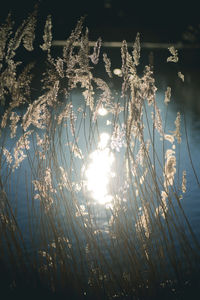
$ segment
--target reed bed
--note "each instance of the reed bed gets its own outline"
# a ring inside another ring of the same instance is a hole
[[[187,173],[182,169],[179,155],[181,148],[181,123],[182,115],[178,112],[171,131],[167,131],[167,115],[172,89],[168,87],[163,98],[164,104],[161,111],[157,98],[157,91],[152,64],[146,65],[141,75],[138,71],[140,60],[140,34],[137,35],[131,53],[128,49],[126,41],[122,41],[121,54],[121,67],[118,71],[118,76],[113,74],[111,61],[106,53],[101,54],[101,39],[99,39],[91,52],[89,45],[88,28],[84,29],[84,18],[80,19],[63,48],[62,55],[55,57],[52,50],[51,16],[48,16],[44,28],[43,45],[33,47],[38,14],[34,11],[16,30],[10,15],[0,29],[1,122],[0,189],[1,196],[0,207],[0,220],[1,232],[0,255],[2,292],[6,292],[8,296],[34,297],[39,296],[72,299],[158,299],[188,299],[198,283],[199,259],[199,245],[182,206],[182,199],[186,191]],[[33,62],[28,63],[22,58],[25,52],[39,52],[46,64],[40,81],[41,89],[35,93],[32,87],[32,77],[35,71]],[[171,46],[169,52],[168,63],[178,64],[178,52]],[[105,65],[105,73],[102,78],[95,75],[98,63]],[[120,84],[121,90],[116,93],[110,86],[108,82]],[[184,75],[178,71],[179,80],[184,81]]]

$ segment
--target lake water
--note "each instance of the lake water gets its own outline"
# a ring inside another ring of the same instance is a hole
[[[174,122],[178,111],[180,111],[182,116],[181,126],[182,140],[178,165],[180,168],[180,175],[184,169],[187,175],[187,189],[181,202],[186,215],[193,231],[200,243],[200,189],[197,181],[200,180],[200,100],[199,69],[194,66],[190,69],[183,65],[181,70],[185,77],[184,84],[177,76],[177,70],[171,65],[172,71],[170,72],[167,66],[163,63],[159,70],[159,61],[155,66],[156,81],[158,86],[157,99],[158,105],[162,112],[166,111],[166,107],[164,103],[164,94],[168,85],[172,86],[172,99],[168,106],[167,119],[167,132],[174,130]],[[8,196],[13,206],[17,220],[22,231],[25,242],[30,252],[33,251],[31,244],[29,229],[29,225],[32,201],[29,203],[32,191],[30,187],[31,173],[33,170],[33,166],[30,167],[28,158],[22,163],[21,167],[11,174],[9,181],[5,185]],[[104,230],[105,232],[109,230],[108,223],[108,214],[105,209],[106,200],[99,203],[98,196],[90,197],[90,200],[97,204],[93,206],[97,230]],[[98,164],[93,165],[90,169],[90,192],[94,194],[93,187],[98,184],[94,179],[98,172],[98,180],[106,177],[108,173],[112,173],[112,162],[107,170],[104,169],[109,165],[107,161],[106,165]],[[82,119],[77,121],[80,126],[79,133],[79,145],[83,154],[87,153],[87,146],[85,140],[85,130],[89,141],[89,136],[90,120],[86,118],[85,123],[86,128],[81,125]],[[100,117],[98,127],[100,137],[103,132],[109,134],[109,122],[111,118],[110,114]],[[83,98],[79,92],[75,92],[72,96],[72,102],[74,106],[74,111],[76,112]],[[37,224],[37,218],[32,217],[32,222],[34,230],[33,234],[39,239],[36,248],[40,248],[39,224]],[[109,192],[105,190],[103,184],[96,190],[96,194],[101,195],[101,198],[109,197]],[[98,146],[98,139],[96,139],[96,144],[91,145],[90,151],[98,162],[101,158],[95,152]],[[76,179],[82,176],[83,164],[78,158],[76,161],[76,169],[81,173],[76,175]],[[8,138],[5,145],[6,149],[12,149],[18,137],[18,135],[15,140]],[[66,129],[64,129],[62,135],[63,151],[65,151],[65,146],[69,141],[66,135]],[[2,168],[1,175],[4,180],[9,169],[6,163]],[[31,142],[29,155],[34,162],[33,143]],[[40,204],[38,200],[35,200],[34,210],[39,212]],[[111,162],[111,157],[108,152],[103,158],[102,163],[106,159]],[[84,205],[84,197],[79,193],[80,204]],[[189,241],[191,238],[191,234],[187,227],[185,228]],[[118,83],[116,80],[116,85],[109,85],[117,91],[118,87]],[[70,165],[70,156],[66,156],[66,163]],[[120,155],[123,155],[123,149],[120,154],[115,154],[120,162]],[[196,177],[191,165],[190,156],[196,173]],[[119,67],[115,59],[113,67]],[[160,152],[159,139],[157,151]],[[62,159],[58,158],[60,165],[62,165]],[[187,132],[185,132],[184,123],[185,122]],[[101,148],[106,149],[106,145]],[[28,210],[26,206],[30,206]]]

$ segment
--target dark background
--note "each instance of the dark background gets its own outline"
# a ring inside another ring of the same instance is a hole
[[[29,0],[18,0],[12,1],[8,0],[1,3],[0,18],[2,23],[9,11],[11,11],[14,19],[19,22],[32,11],[35,3],[39,4],[39,19],[44,21],[48,14],[52,14],[53,24],[53,38],[62,40],[67,38],[79,18],[84,15],[86,16],[85,24],[89,27],[90,35],[90,39],[94,40],[101,36],[104,41],[121,41],[125,39],[132,42],[135,38],[135,33],[140,32],[144,42],[163,42],[170,43],[182,41],[188,43],[199,41],[199,22],[200,24],[198,1],[145,1],[140,0],[136,1],[130,0],[67,0],[59,0],[55,1],[49,0],[41,0],[37,1]]]

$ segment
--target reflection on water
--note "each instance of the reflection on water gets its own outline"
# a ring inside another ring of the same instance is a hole
[[[103,116],[107,115],[108,111],[103,107],[103,104],[98,110],[98,114],[101,116]]]
[[[150,206],[143,206],[138,200],[139,191],[137,181],[142,185],[145,180],[150,183],[149,177],[154,173],[146,174],[144,169],[140,168],[141,172],[133,175],[132,190],[126,178],[126,171],[135,172],[130,167],[125,168],[126,156],[126,149],[124,141],[123,129],[125,112],[120,113],[117,117],[118,127],[114,126],[112,116],[102,104],[98,110],[99,119],[97,128],[90,120],[90,115],[85,110],[84,121],[77,115],[77,121],[76,125],[79,129],[77,139],[73,137],[69,123],[64,124],[60,132],[55,132],[55,141],[60,133],[60,143],[56,144],[57,163],[62,171],[62,178],[61,182],[55,182],[55,186],[59,187],[56,195],[55,208],[58,202],[61,208],[56,216],[59,218],[60,224],[69,222],[70,229],[71,223],[75,226],[82,224],[87,227],[90,222],[93,226],[92,230],[86,227],[104,255],[110,257],[102,242],[107,243],[111,236],[114,241],[118,232],[120,238],[117,242],[117,246],[123,249],[123,233],[128,235],[126,242],[130,244],[132,248],[136,247],[138,252],[143,251],[148,260],[150,256],[154,257],[154,252],[149,252],[145,245],[143,250],[135,244],[133,236],[137,236],[137,231],[146,236],[149,243],[157,242],[156,229],[153,235],[148,227],[150,222],[149,214]],[[32,139],[28,158],[32,159],[33,164],[29,165],[27,159],[22,163],[21,168],[11,175],[12,188],[8,187],[8,196],[12,199],[18,222],[23,233],[28,247],[32,247],[28,227],[33,206],[34,212],[39,211],[40,201],[31,202],[32,187],[27,185],[24,179],[32,181],[31,174],[35,161],[34,144],[37,142]],[[187,143],[184,132],[184,127],[182,122],[182,138],[181,151],[177,150],[177,166],[180,170],[179,182],[183,170],[186,170],[187,178],[187,188],[181,203],[196,236],[200,239],[200,222],[199,193],[192,168],[188,158]],[[199,156],[199,139],[195,138],[200,135],[200,127],[191,127],[193,115],[187,113],[188,125],[188,139],[192,156],[197,167],[196,161]],[[172,102],[168,105],[166,132],[173,132],[177,108]],[[78,111],[82,104],[82,94],[73,93],[73,112]],[[66,212],[71,209],[69,202],[74,199],[79,210],[74,213],[76,220],[70,219]],[[36,236],[38,230],[38,237],[35,238],[37,247],[41,248],[38,224],[31,215],[31,221],[33,225],[33,235]],[[162,161],[163,145],[160,141],[160,136],[154,136],[156,148],[160,160]],[[164,103],[164,91],[157,93],[157,100],[162,113],[166,111],[166,107]],[[67,232],[63,231],[63,236],[72,237],[70,241],[74,252],[76,241],[68,228]],[[87,254],[87,241],[79,229],[75,227],[77,231],[80,241],[84,240],[83,245]],[[150,196],[144,188],[142,197],[150,201],[155,197],[153,188]],[[8,138],[6,148],[12,149],[13,140]],[[133,217],[135,208],[139,210],[138,221]],[[117,225],[125,225],[126,232],[120,231]],[[171,146],[170,141],[165,141],[165,150]],[[163,170],[159,169],[159,177],[163,180]],[[116,215],[120,218],[120,223],[116,225],[115,220]],[[138,163],[143,164],[142,159],[138,155]],[[190,231],[186,228],[186,232],[190,240]],[[145,131],[148,126],[144,116]],[[145,228],[144,232],[140,231],[141,227]],[[165,114],[161,118],[165,121]],[[64,198],[66,202],[60,204]],[[199,177],[199,168],[196,169]],[[7,172],[5,165],[3,171]],[[115,136],[111,134],[114,130]],[[173,245],[177,246],[175,240]],[[49,235],[50,239],[55,238]],[[147,105],[147,114],[149,113]],[[46,190],[49,191],[49,185]],[[29,207],[27,211],[27,202]],[[158,254],[162,256],[163,252]],[[54,175],[54,168],[52,174]]]
[[[108,187],[110,179],[116,175],[112,171],[112,165],[114,161],[114,155],[107,146],[110,136],[106,133],[101,133],[99,142],[97,150],[96,150],[89,155],[90,163],[86,169],[85,173],[87,180],[87,189],[92,193],[92,197],[100,204],[109,204],[113,197],[108,193]]]
[[[116,179],[114,164],[123,164],[124,147],[111,150],[111,136],[105,131],[112,126],[112,121],[110,115],[102,105],[99,109],[99,115],[101,119],[99,121],[99,139],[96,148],[92,145],[89,154],[86,150],[85,142],[89,139],[85,139],[84,126],[81,126],[81,120],[80,120],[79,143],[79,147],[83,154],[87,162],[83,165],[83,161],[77,157],[74,161],[74,166],[76,170],[82,170],[82,175],[86,180],[86,194],[91,196],[96,204],[101,204],[102,210],[104,205],[110,205],[114,199],[110,192],[110,183]],[[200,223],[199,193],[194,174],[188,156],[187,143],[185,137],[183,119],[182,122],[182,139],[181,150],[179,159],[180,175],[184,169],[187,174],[187,190],[182,201],[182,205],[197,236],[200,237],[200,230],[199,223]],[[8,187],[8,195],[13,201],[13,205],[17,212],[17,219],[23,230],[27,228],[28,217],[26,209],[27,203],[27,185],[25,188],[25,177],[19,174],[25,174],[26,178],[30,178],[31,171],[28,160],[24,160],[20,169],[15,171],[11,176],[12,188]],[[190,148],[191,153],[196,170],[199,177],[199,141],[200,131],[199,122],[194,123],[194,114],[187,112],[187,131]],[[177,107],[173,104],[169,105],[167,117],[167,131],[174,131],[174,121],[176,117],[176,113]],[[66,146],[68,142],[67,138],[70,134],[70,127],[63,127],[62,136],[62,149],[61,153],[66,151]],[[79,107],[81,99],[81,94],[73,94],[74,111]],[[160,106],[161,112],[165,110],[163,93],[157,93],[157,100]],[[34,162],[34,142],[32,141],[30,147],[29,153]],[[7,139],[6,149],[11,149],[14,143],[12,139]],[[81,174],[77,174],[77,178],[73,182],[74,187],[80,185],[80,180]],[[160,139],[156,143],[158,153],[161,153],[162,147],[160,149]],[[90,120],[86,117],[85,121],[87,129],[89,128]],[[7,166],[2,167],[3,176],[6,176]],[[70,156],[66,156],[66,161],[70,166]],[[84,201],[80,191],[79,195],[81,204]],[[59,163],[62,167],[62,159],[58,156]],[[71,151],[75,151],[74,143]],[[118,189],[123,188],[117,183]],[[39,206],[38,201],[35,206]],[[100,221],[104,224],[105,220]],[[91,133],[87,132],[88,136]]]

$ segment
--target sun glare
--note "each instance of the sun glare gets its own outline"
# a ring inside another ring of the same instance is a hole
[[[86,171],[87,185],[87,189],[92,193],[92,197],[100,204],[108,204],[112,199],[111,195],[109,195],[108,187],[111,178],[115,176],[111,169],[112,165],[114,161],[114,155],[107,146],[110,137],[107,133],[103,133],[100,135],[100,139],[97,150],[96,150],[90,154],[90,160],[91,162],[88,167]]]

